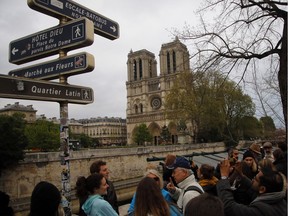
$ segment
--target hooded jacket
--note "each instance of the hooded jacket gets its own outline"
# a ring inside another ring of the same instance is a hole
[[[94,195],[92,195],[88,197],[88,198],[85,202],[82,207],[83,211],[88,215],[86,216],[118,216],[118,215],[109,203],[103,199],[103,197],[98,194]]]

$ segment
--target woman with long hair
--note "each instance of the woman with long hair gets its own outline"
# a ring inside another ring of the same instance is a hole
[[[83,203],[82,207],[81,207],[87,216],[119,216],[116,212],[112,207],[102,196],[106,194],[107,194],[107,188],[109,187],[106,181],[106,180],[102,174],[94,173],[96,174],[92,174],[86,178],[84,177],[79,177],[76,183],[76,194],[80,201],[80,203],[83,202]]]
[[[139,183],[137,187],[136,194],[136,198],[134,215],[137,216],[149,216],[147,215],[156,216],[167,216],[180,215],[179,211],[178,211],[177,207],[172,204],[169,204],[164,198],[159,187],[156,182],[153,178],[145,177],[144,177]]]

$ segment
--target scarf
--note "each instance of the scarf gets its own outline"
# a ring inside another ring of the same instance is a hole
[[[218,181],[218,179],[214,176],[210,179],[203,179],[199,180],[198,184],[199,183],[202,187],[209,185],[216,185]]]

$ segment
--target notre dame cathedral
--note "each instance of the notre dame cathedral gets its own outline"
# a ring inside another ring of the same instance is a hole
[[[132,49],[128,55],[127,65],[128,79],[126,83],[127,95],[127,108],[126,112],[127,122],[127,141],[128,145],[133,143],[132,137],[135,127],[143,123],[145,123],[153,137],[152,145],[156,145],[161,144],[161,140],[160,135],[163,128],[168,128],[171,135],[171,140],[168,142],[174,144],[181,142],[178,139],[178,133],[176,125],[173,121],[165,118],[164,111],[164,102],[165,98],[173,84],[173,81],[178,73],[189,70],[189,53],[186,46],[176,37],[175,41],[161,45],[159,56],[160,66],[160,74],[157,73],[157,62],[154,54],[145,49],[133,52]]]

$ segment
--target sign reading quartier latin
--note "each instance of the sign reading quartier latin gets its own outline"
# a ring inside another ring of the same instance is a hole
[[[111,40],[119,38],[119,27],[118,23],[114,21],[79,4],[73,1],[69,0],[27,0],[29,7],[35,10],[60,19],[63,16],[69,19],[76,19],[80,17],[85,17],[93,21],[94,25],[94,31],[95,33]]]
[[[45,101],[64,102],[80,104],[88,104],[93,102],[94,98],[93,93],[93,89],[86,87],[79,86],[66,84],[60,84],[55,82],[51,82],[36,80],[25,78],[13,77],[6,75],[0,75],[0,98],[12,98],[19,99],[38,100]]]
[[[70,76],[82,73],[91,72],[94,68],[94,58],[91,54],[84,52],[66,57],[60,59],[54,60],[39,64],[19,69],[13,70],[8,73],[9,75],[19,77],[34,78],[44,80],[50,80],[59,78],[60,75]]]
[[[57,26],[22,38],[10,42],[9,47],[9,62],[17,64],[20,64],[35,60],[55,54],[59,53],[59,50],[62,49],[67,51],[78,48],[83,47],[90,45],[94,42],[93,23],[89,20],[85,18],[79,18],[81,19],[74,20],[62,25]]]

